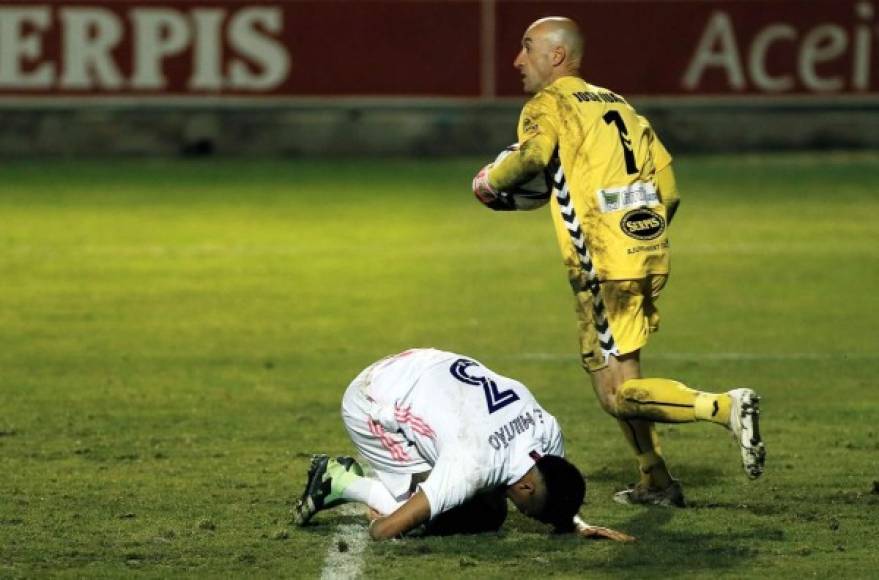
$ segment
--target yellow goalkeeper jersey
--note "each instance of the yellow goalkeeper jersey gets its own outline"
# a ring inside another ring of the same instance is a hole
[[[534,175],[539,168],[550,167],[557,187],[551,205],[558,240],[566,266],[585,270],[590,279],[607,280],[636,279],[647,275],[668,273],[667,206],[672,195],[677,200],[677,191],[662,192],[658,190],[656,173],[671,164],[671,157],[646,120],[620,96],[606,89],[592,85],[577,77],[570,76],[558,79],[535,95],[524,106],[518,123],[519,154],[509,156],[490,169],[488,177],[491,184],[502,191]]]

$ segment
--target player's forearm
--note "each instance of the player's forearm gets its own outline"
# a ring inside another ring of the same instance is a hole
[[[677,211],[680,201],[679,199],[674,199],[674,200],[666,204],[666,209],[667,221],[669,225]]]
[[[548,164],[552,156],[555,146],[550,138],[543,136],[536,136],[524,142],[515,153],[507,156],[499,163],[491,167],[488,174],[489,183],[496,191],[503,191],[530,179],[542,171]]]
[[[417,520],[410,518],[403,519],[399,518],[394,518],[393,515],[376,518],[370,523],[369,530],[370,537],[374,540],[382,540],[391,539],[402,535],[418,526],[423,520]]]
[[[370,537],[375,540],[381,540],[394,538],[411,530],[430,518],[430,505],[424,493],[420,489],[398,509],[388,516],[376,518],[370,523],[369,530]]]
[[[385,516],[374,519],[369,525],[369,534],[372,540],[379,540],[390,539],[408,531],[408,529],[404,529],[398,532],[392,522],[389,521],[389,516]]]
[[[657,184],[661,201],[666,207],[667,222],[670,224],[680,204],[680,198],[676,183],[675,176],[670,164],[657,172]]]

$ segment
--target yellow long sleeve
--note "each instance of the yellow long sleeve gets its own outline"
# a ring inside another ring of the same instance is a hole
[[[673,170],[670,163],[658,171],[656,175],[660,198],[667,211],[668,222],[670,223],[680,203],[680,197]]]

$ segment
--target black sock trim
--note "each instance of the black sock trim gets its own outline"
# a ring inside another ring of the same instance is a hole
[[[623,421],[630,430],[632,435],[632,441],[633,439],[638,454],[644,453],[638,441],[637,433],[634,428],[629,421],[625,420]]]
[[[626,398],[625,400],[628,402],[637,404],[642,405],[652,405],[673,407],[686,408],[694,408],[694,404],[683,404],[669,403],[658,401],[646,400],[648,401],[643,401],[635,399]]]

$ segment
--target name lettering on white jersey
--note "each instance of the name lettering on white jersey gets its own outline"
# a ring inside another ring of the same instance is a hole
[[[516,417],[505,424],[499,429],[490,435],[487,442],[496,450],[500,450],[502,446],[506,449],[516,436],[525,432],[531,427],[537,424],[531,412],[526,412]],[[541,424],[543,423],[542,413],[536,408],[534,412]]]

